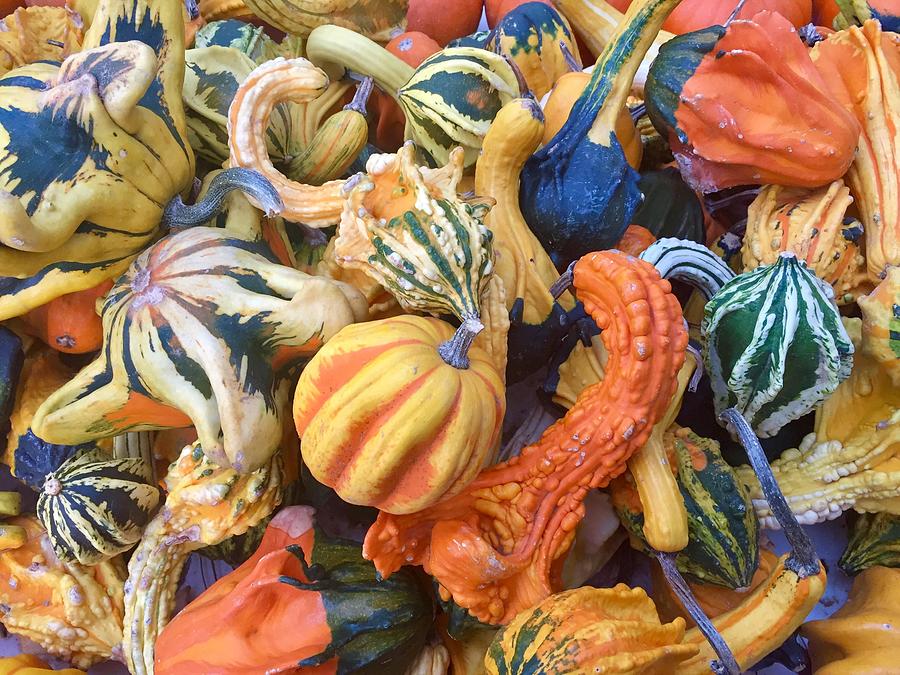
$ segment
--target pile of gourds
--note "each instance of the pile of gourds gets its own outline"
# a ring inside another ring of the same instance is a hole
[[[112,659],[134,675],[216,673],[741,673],[803,635],[802,657],[820,674],[896,670],[900,552],[900,11],[880,0],[202,0],[69,0],[63,5],[8,1],[0,37],[0,417],[6,435],[0,533],[0,624],[22,640],[23,655],[0,659],[0,673],[50,672],[33,647],[81,670]],[[826,570],[803,527],[841,518],[852,529],[840,566],[856,579],[848,601],[829,619],[806,622],[826,590]],[[181,575],[211,559],[234,568],[198,590]],[[778,557],[760,531],[783,528],[790,550]]]

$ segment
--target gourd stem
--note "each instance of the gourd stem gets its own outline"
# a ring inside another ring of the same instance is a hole
[[[371,76],[366,76],[358,85],[353,98],[348,104],[343,107],[343,110],[356,111],[365,117],[367,114],[367,104],[373,90],[374,80]]]
[[[455,368],[463,370],[468,368],[470,364],[468,357],[468,353],[474,340],[484,327],[480,320],[475,317],[468,317],[463,321],[450,340],[439,345],[438,352],[445,362]]]
[[[667,582],[697,626],[700,631],[708,641],[720,659],[710,664],[712,671],[718,675],[740,675],[741,670],[731,649],[697,602],[690,588],[677,568],[675,553],[666,553],[656,551],[656,556]]]
[[[692,392],[696,392],[704,373],[704,366],[702,354],[698,349],[689,343],[687,349],[688,352],[695,361],[695,369],[688,384],[688,391]]]
[[[222,171],[214,177],[203,200],[193,205],[185,205],[180,196],[175,196],[165,208],[161,221],[163,226],[173,229],[195,226],[207,222],[220,211],[225,198],[232,191],[238,189],[242,191],[264,210],[267,216],[275,215],[283,210],[283,203],[277,191],[270,181],[256,170],[244,168],[230,168]]]
[[[344,70],[351,70],[360,75],[372,77],[379,88],[399,102],[399,90],[406,85],[415,72],[413,68],[372,40],[351,30],[333,25],[326,25],[315,28],[309,35],[306,46],[306,57],[316,65],[321,68],[335,81],[344,75]]]
[[[559,47],[567,67],[573,72],[581,71],[582,69],[573,55],[565,41],[560,40],[559,43]]]
[[[574,280],[574,268],[577,262],[578,261],[573,261],[562,275],[549,287],[549,292],[555,301],[573,286]]]
[[[798,33],[804,43],[808,47],[812,47],[819,42],[824,41],[824,37],[819,32],[815,24],[809,23],[799,29]]]
[[[772,512],[782,529],[792,549],[792,553],[784,565],[802,578],[817,575],[820,570],[820,563],[812,542],[800,525],[790,508],[775,478],[771,468],[757,437],[748,423],[736,408],[728,408],[720,416],[731,432],[737,435],[739,441],[744,448]]]
[[[515,60],[507,55],[503,55],[503,58],[510,67],[516,79],[521,96],[525,98],[533,99],[534,96],[528,85],[525,77]]]
[[[739,0],[736,5],[734,9],[728,18],[725,22],[723,27],[727,29],[730,25],[737,17],[742,10],[747,0]]]

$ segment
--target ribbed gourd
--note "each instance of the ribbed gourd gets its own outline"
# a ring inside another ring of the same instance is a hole
[[[397,32],[402,32],[406,24],[407,0],[244,0],[255,15],[271,25],[288,34],[305,37],[318,26],[329,24],[357,32],[373,40],[387,42]]]
[[[80,22],[76,22],[75,16],[63,7],[20,7],[1,20],[4,30],[0,31],[0,76],[13,69],[41,61],[61,61],[80,49],[83,36]]]
[[[773,436],[787,423],[804,415],[830,395],[851,373],[854,348],[840,319],[831,287],[820,281],[792,251],[780,254],[776,262],[738,276],[727,283],[707,303],[701,328],[705,343],[704,358],[711,382],[717,413],[735,406],[759,436]],[[784,375],[790,364],[805,364],[810,367],[794,370],[789,378]]]
[[[680,571],[696,580],[733,589],[747,586],[757,568],[759,560],[758,527],[750,497],[733,470],[724,460],[715,441],[698,436],[689,429],[675,427],[665,434],[665,445],[688,515],[689,542],[676,556],[676,563]],[[646,539],[643,532],[644,516],[633,480],[627,474],[612,483],[610,488],[616,510],[634,542],[646,548]]]
[[[97,448],[79,453],[65,461],[58,469],[47,475],[36,508],[36,514],[47,531],[51,545],[60,559],[85,565],[91,565],[129,549],[139,540],[160,499],[160,490],[152,482],[151,468],[140,458],[111,459]]]
[[[900,567],[900,515],[883,512],[860,514],[850,527],[849,539],[845,550],[839,561],[840,568],[849,575],[855,575],[871,567],[878,566],[896,568]]]
[[[631,223],[646,227],[657,239],[668,238],[686,239],[702,245],[705,241],[705,231],[703,211],[699,199],[683,180],[677,169],[669,167],[661,169],[642,172],[638,186],[645,198],[632,215]]]
[[[4,75],[0,89],[0,123],[6,139],[0,158],[5,169],[0,179],[0,223],[0,319],[19,315],[58,296],[91,287],[120,275],[138,252],[158,236],[163,208],[172,198],[190,187],[194,172],[194,157],[188,141],[181,94],[184,75],[184,24],[179,0],[102,0],[84,37],[83,50],[72,54],[60,64],[43,62],[21,67]],[[97,82],[93,87],[81,86],[84,81]]]
[[[792,23],[777,12],[761,11],[751,19],[734,21],[726,26],[717,25],[676,37],[662,46],[649,71],[645,93],[647,110],[655,127],[670,144],[683,176],[692,188],[705,193],[739,185],[768,184],[815,188],[843,177],[853,160],[861,126],[830,92],[826,80],[816,68]]]
[[[283,433],[282,416],[287,405],[287,375],[298,362],[313,353],[341,328],[367,316],[363,295],[348,285],[309,275],[275,263],[265,245],[216,228],[196,227],[168,236],[142,254],[107,295],[103,308],[104,346],[99,356],[45,401],[37,411],[31,425],[38,436],[53,443],[76,444],[135,430],[196,426],[204,451],[218,464],[246,472],[264,465],[278,446]]]

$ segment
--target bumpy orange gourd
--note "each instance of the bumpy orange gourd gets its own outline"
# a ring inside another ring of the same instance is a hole
[[[890,675],[897,672],[900,637],[900,569],[876,566],[865,570],[856,577],[845,605],[827,619],[806,623],[800,631],[809,641],[809,650],[815,675]]]
[[[294,415],[305,463],[317,480],[331,487],[347,502],[378,507],[388,513],[412,513],[462,490],[490,460],[499,437],[505,407],[504,385],[489,354],[475,346],[468,351],[469,367],[461,370],[444,362],[437,348],[453,337],[454,329],[445,322],[424,317],[401,316],[357,325],[341,331],[304,369],[295,392]]]
[[[584,512],[583,500],[589,490],[603,486],[625,470],[627,458],[645,443],[652,429],[668,407],[685,354],[687,335],[679,303],[653,266],[617,251],[587,254],[574,267],[574,283],[578,298],[600,327],[609,356],[605,380],[583,392],[566,416],[548,429],[537,443],[523,450],[519,456],[482,472],[464,492],[418,513],[398,517],[382,513],[366,535],[364,553],[385,577],[406,564],[422,565],[459,604],[485,623],[504,623],[558,590],[560,569]]]
[[[60,296],[22,316],[27,331],[51,347],[62,352],[80,354],[95,351],[101,347],[103,338],[102,322],[95,308],[97,299],[103,297],[113,285],[110,280],[95,287]]]

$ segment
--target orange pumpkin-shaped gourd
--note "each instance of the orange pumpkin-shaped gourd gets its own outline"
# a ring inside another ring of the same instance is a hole
[[[112,287],[112,281],[107,281],[93,288],[61,296],[27,313],[21,317],[28,333],[38,338],[51,347],[61,352],[81,354],[98,350],[102,344],[102,322],[96,311],[96,301]]]
[[[444,361],[438,349],[453,338],[454,328],[441,320],[412,316],[400,316],[344,328],[307,366],[300,377],[294,400],[294,415],[304,461],[316,479],[334,489],[346,502],[374,506],[388,513],[411,513],[461,491],[490,460],[498,440],[505,409],[504,385],[489,355],[477,346],[468,349],[469,368],[458,368]]]

